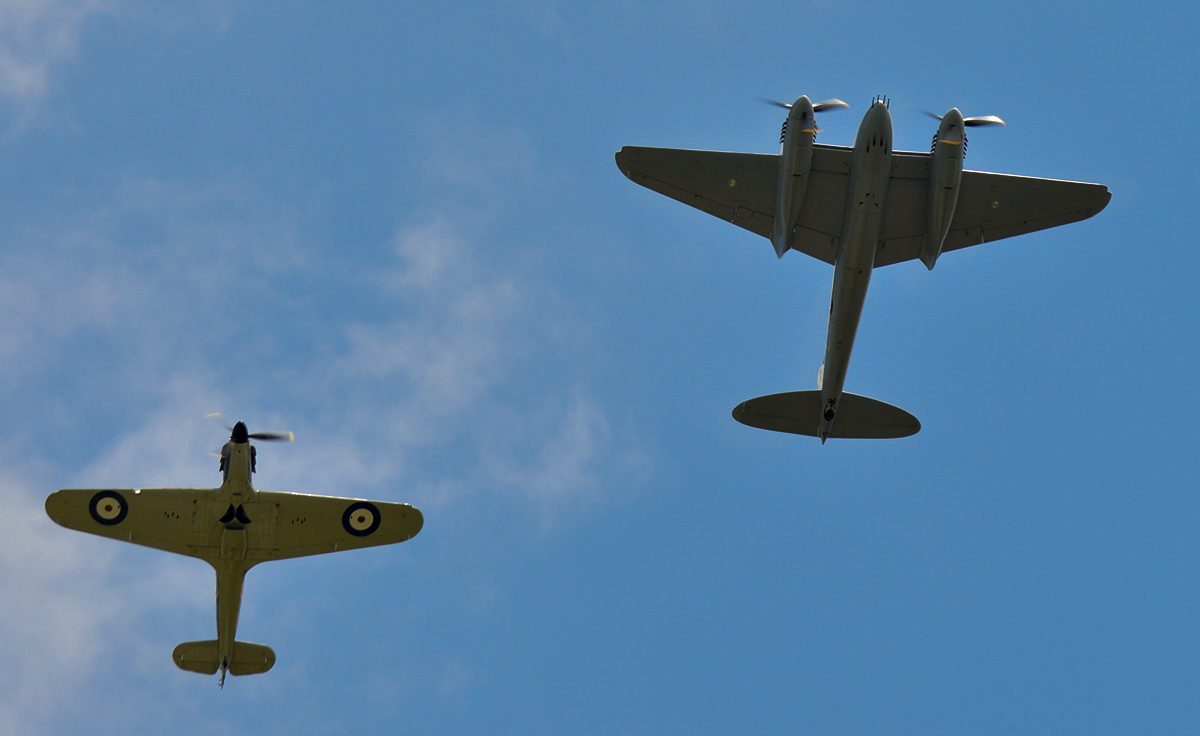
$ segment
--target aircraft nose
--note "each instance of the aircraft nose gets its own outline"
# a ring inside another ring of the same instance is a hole
[[[233,427],[231,435],[231,441],[235,443],[244,443],[248,442],[248,429],[244,422],[238,421]]]
[[[880,99],[873,103],[867,114],[868,118],[881,124],[885,121],[890,128],[890,111],[886,100]]]

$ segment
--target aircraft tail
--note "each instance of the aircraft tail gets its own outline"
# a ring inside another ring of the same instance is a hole
[[[817,437],[821,410],[821,390],[811,390],[772,394],[748,400],[738,405],[733,411],[733,417],[738,421],[749,426],[774,431]],[[837,406],[837,417],[828,436],[832,438],[849,438],[878,439],[907,437],[917,433],[922,426],[915,416],[900,408],[875,399],[843,392]]]
[[[173,658],[178,667],[185,670],[210,675],[215,674],[222,664],[217,640],[183,642],[174,649]],[[228,671],[235,676],[264,673],[272,668],[276,660],[275,653],[268,647],[264,645],[240,641],[234,641],[233,653],[228,665]]]

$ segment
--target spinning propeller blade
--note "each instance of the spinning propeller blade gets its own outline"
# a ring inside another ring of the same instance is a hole
[[[786,109],[791,109],[792,104],[756,95],[752,98],[763,103]]]
[[[980,116],[964,118],[964,124],[969,127],[996,125],[1005,126],[1006,124],[1003,120],[996,116]]]
[[[849,104],[837,98],[831,98],[831,99],[816,103],[814,103],[814,112],[821,112],[834,109],[849,108]]]
[[[222,425],[231,432],[231,440],[238,442],[243,442],[251,439],[265,441],[285,441],[290,442],[294,441],[294,434],[290,432],[268,432],[248,433],[245,422],[237,422],[234,426]],[[220,421],[221,415],[220,411],[205,415],[206,419]]]
[[[995,125],[1005,126],[1007,124],[1000,118],[991,114],[990,116],[964,117],[963,122],[966,127],[975,127]],[[940,121],[945,116],[926,110],[921,110],[922,113]]]
[[[294,441],[294,434],[291,432],[265,432],[261,433],[251,433],[246,436],[250,439],[269,441],[285,441],[289,442]]]
[[[227,430],[232,431],[233,427],[224,423],[221,412],[212,412],[205,415],[204,419],[216,422]]]
[[[813,103],[813,108],[815,112],[821,112],[833,109],[846,108],[850,108],[849,104],[839,99],[831,98],[831,99]],[[754,99],[764,103],[785,109],[791,109],[793,104],[755,95]]]

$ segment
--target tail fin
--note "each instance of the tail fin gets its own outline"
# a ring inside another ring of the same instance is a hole
[[[781,393],[764,396],[745,401],[733,410],[733,417],[738,421],[749,426],[775,431],[817,437],[821,408],[821,392],[817,390]],[[900,408],[875,399],[844,392],[838,402],[838,412],[829,437],[876,439],[907,437],[917,433],[922,426],[915,416]]]
[[[185,670],[210,675],[215,674],[222,665],[217,640],[212,640],[183,642],[174,649],[173,658],[178,667]],[[264,673],[272,668],[276,659],[275,652],[265,645],[239,641],[234,641],[232,657],[227,664],[229,672],[235,676]]]

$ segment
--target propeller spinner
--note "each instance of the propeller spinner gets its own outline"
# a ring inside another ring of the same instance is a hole
[[[821,112],[833,109],[844,108],[850,108],[849,104],[839,99],[834,98],[812,104],[815,112]],[[756,99],[761,102],[789,110],[793,107],[793,103],[788,103],[768,98],[757,96]]]
[[[1007,124],[999,117],[992,115],[988,116],[966,117],[962,118],[964,126],[971,127],[998,125],[1003,126]],[[922,113],[935,119],[942,120],[945,116],[926,110],[921,110]]]
[[[244,421],[238,421],[231,427],[227,425],[221,425],[231,432],[230,439],[233,443],[243,444],[250,440],[275,441],[294,441],[294,434],[290,432],[270,432],[250,433]],[[219,411],[206,415],[206,419],[218,420],[221,416]]]
[[[833,109],[850,107],[847,103],[839,99],[830,99],[816,103],[812,103],[807,96],[802,96],[792,103],[788,103],[759,96],[755,98],[761,102],[788,110],[789,114],[785,119],[781,130],[780,139],[782,145],[790,122],[798,122],[803,126],[805,131],[813,134],[820,132],[812,116],[813,114]]]
[[[230,439],[235,443],[245,443],[251,439],[267,441],[294,441],[294,435],[290,432],[271,432],[249,433],[246,424],[240,420],[233,426]]]

